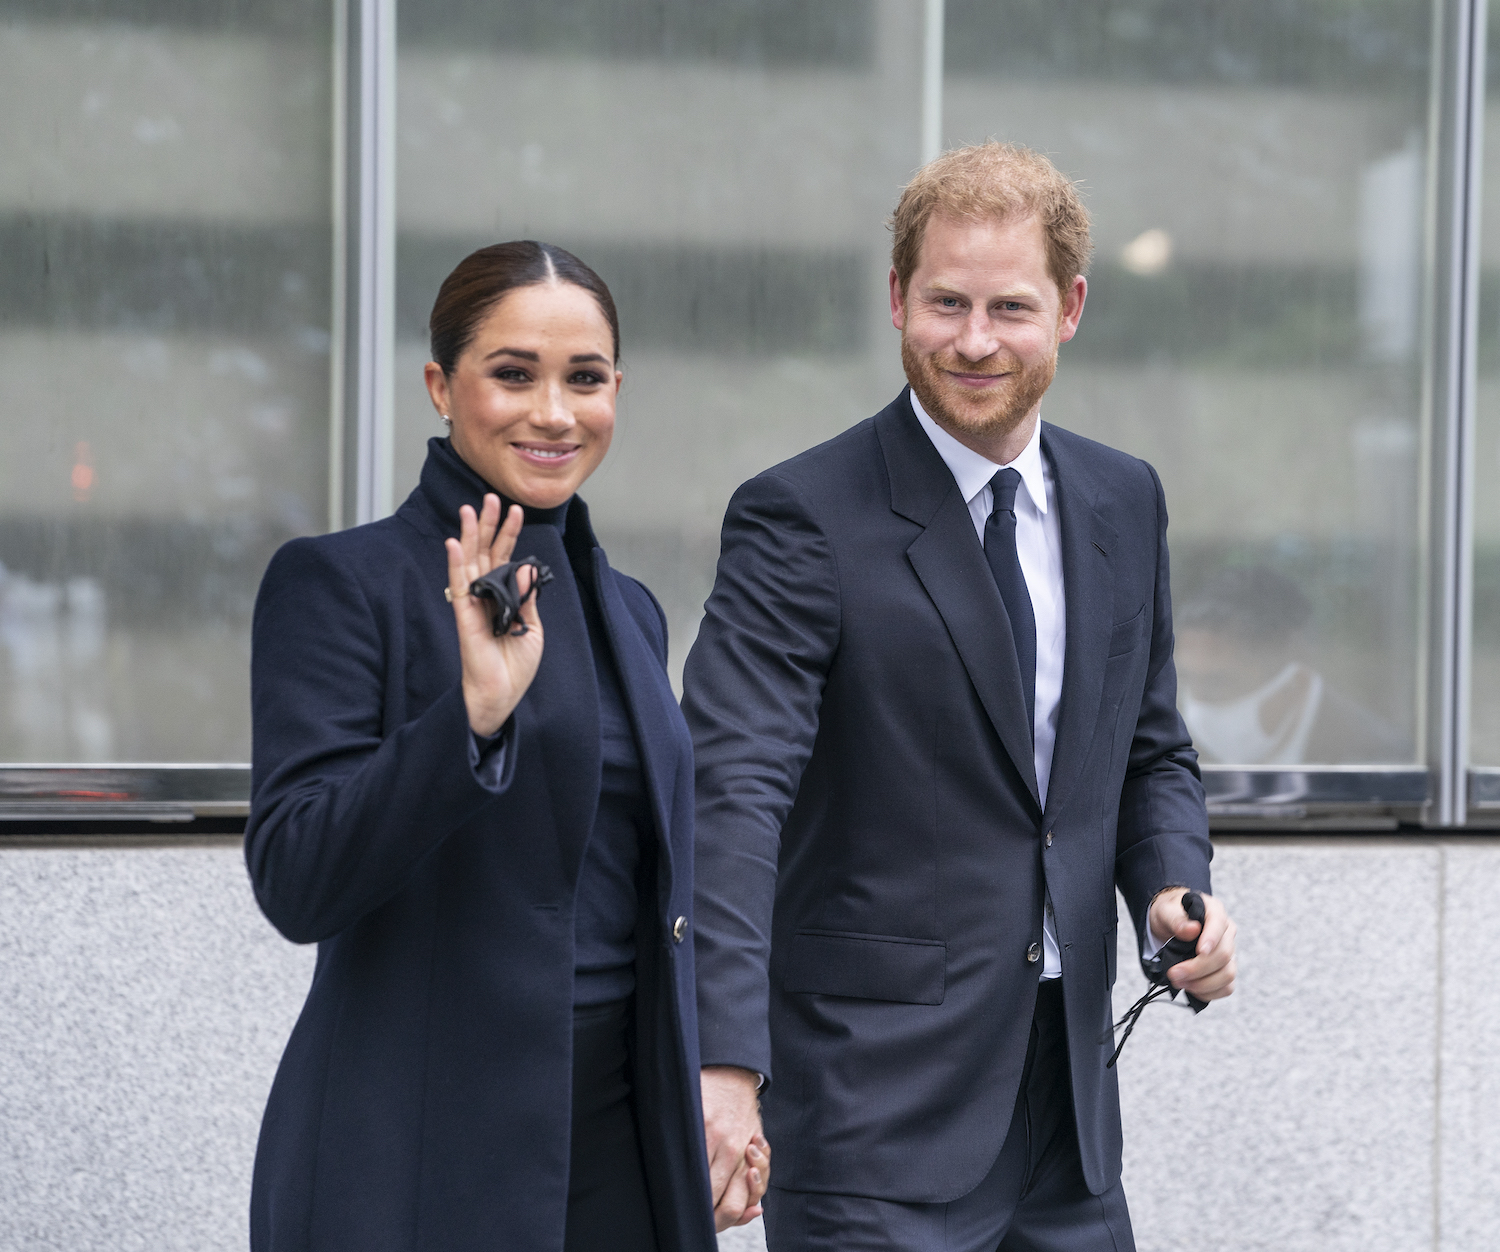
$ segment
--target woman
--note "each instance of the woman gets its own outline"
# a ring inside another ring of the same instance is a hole
[[[649,591],[609,568],[576,491],[608,451],[619,384],[617,315],[606,285],[575,256],[548,245],[522,241],[476,251],[444,281],[432,313],[427,388],[451,436],[432,440],[419,486],[391,519],[286,545],[271,562],[256,607],[253,656],[254,780],[245,854],[265,914],[292,941],[320,943],[314,981],[268,1100],[257,1156],[250,1225],[255,1252],[402,1249],[712,1249],[715,1239],[700,1112],[691,933],[691,765],[689,741],[665,673],[666,623]],[[514,555],[549,567],[553,580],[537,590],[520,570],[524,632],[496,635],[471,583]],[[762,1141],[747,1154],[746,1185],[758,1197],[769,1162]]]

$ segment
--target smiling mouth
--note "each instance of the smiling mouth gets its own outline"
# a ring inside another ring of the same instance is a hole
[[[572,444],[563,446],[526,444],[517,443],[511,446],[525,458],[546,462],[559,462],[570,458],[578,452],[582,445]]]

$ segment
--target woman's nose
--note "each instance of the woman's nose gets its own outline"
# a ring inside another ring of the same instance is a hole
[[[550,387],[544,402],[536,416],[537,425],[550,430],[559,431],[568,429],[575,424],[575,419],[562,388],[558,387]]]

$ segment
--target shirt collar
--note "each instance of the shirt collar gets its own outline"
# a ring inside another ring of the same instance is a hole
[[[1006,467],[992,461],[964,445],[936,423],[925,411],[914,391],[907,392],[916,418],[951,472],[966,503],[971,502],[990,481],[998,470]],[[1048,511],[1043,460],[1040,447],[1040,420],[1024,450],[1007,466],[1019,472],[1028,495],[1039,514],[1046,515]]]

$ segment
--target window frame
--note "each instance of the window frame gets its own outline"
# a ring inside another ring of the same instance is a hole
[[[1500,825],[1500,769],[1468,763],[1472,635],[1474,439],[1487,0],[1436,0],[1429,134],[1429,269],[1423,330],[1422,439],[1423,544],[1418,761],[1407,765],[1202,767],[1211,825],[1216,830],[1366,829],[1402,824],[1439,830]],[[333,0],[334,293],[329,526],[334,529],[374,520],[391,512],[394,419],[389,363],[394,345],[396,213],[395,188],[396,0]],[[190,822],[206,818],[244,818],[249,809],[250,767],[244,763],[36,764],[0,764],[0,834],[8,823],[40,821]],[[925,0],[920,130],[925,149],[941,134],[943,0]]]

